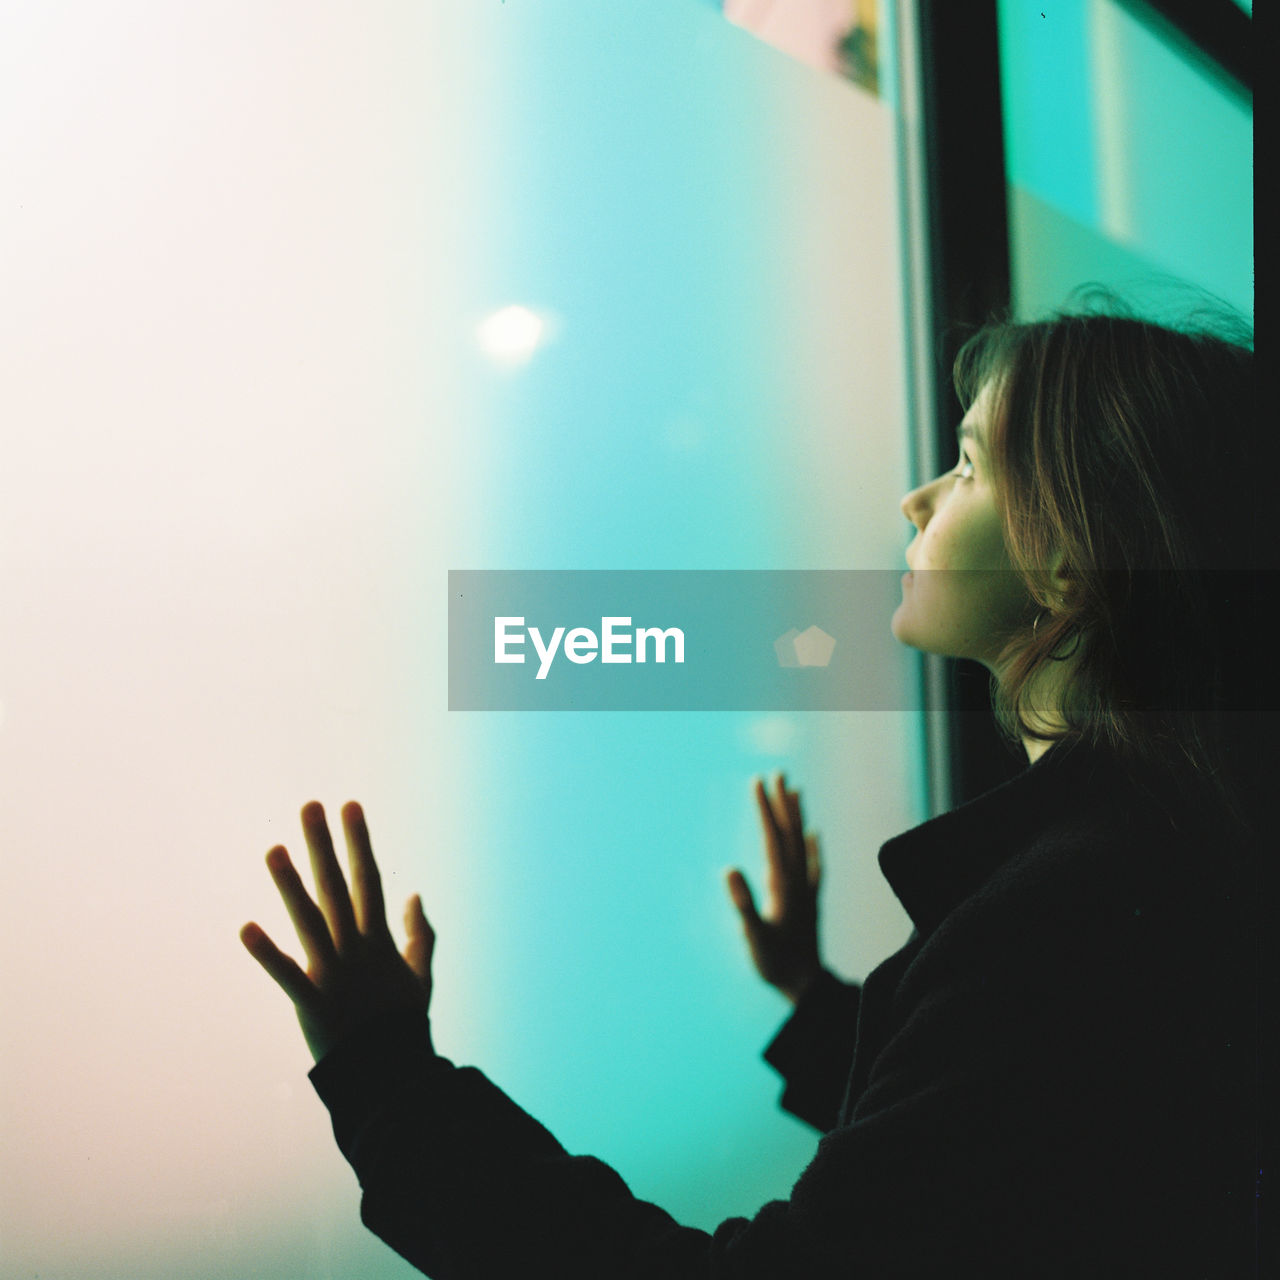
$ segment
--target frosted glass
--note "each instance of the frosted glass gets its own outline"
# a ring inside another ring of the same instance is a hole
[[[0,9],[0,269],[4,282],[0,494],[0,971],[0,1272],[71,1280],[412,1274],[358,1223],[356,1184],[333,1144],[289,1006],[238,945],[237,927],[254,917],[282,942],[292,936],[261,859],[276,841],[299,851],[301,804],[363,802],[393,908],[418,889],[438,930],[435,1020],[441,1050],[487,1071],[571,1147],[611,1159],[638,1192],[702,1227],[788,1192],[816,1137],[777,1109],[778,1081],[757,1057],[786,1007],[751,975],[720,872],[761,863],[750,778],[784,766],[825,840],[830,961],[857,977],[903,941],[908,927],[873,861],[879,842],[923,816],[919,725],[912,715],[450,715],[446,709],[445,582],[449,568],[893,568],[902,562],[907,457],[893,115],[882,100],[796,64],[732,27],[710,3],[441,5],[55,0]]]

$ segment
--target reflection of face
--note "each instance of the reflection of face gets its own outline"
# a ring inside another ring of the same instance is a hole
[[[985,447],[991,386],[987,383],[961,423],[961,454],[956,468],[904,496],[902,511],[918,530],[905,555],[912,571],[904,578],[903,597],[890,625],[898,641],[934,654],[975,659],[991,667],[1009,634],[1026,618],[1031,599],[1022,578],[1012,566],[1005,545]]]

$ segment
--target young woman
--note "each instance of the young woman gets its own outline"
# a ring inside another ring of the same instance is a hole
[[[408,904],[403,958],[391,940],[364,815],[354,802],[342,809],[352,881],[349,893],[318,803],[301,810],[319,899],[313,902],[280,845],[266,859],[308,956],[306,972],[250,923],[242,941],[293,1001],[317,1064],[310,1075],[362,1185],[364,1222],[431,1277],[1222,1277],[1251,1274],[1256,1199],[1253,890],[1258,782],[1257,631],[1241,625],[1258,583],[1244,568],[1261,544],[1247,482],[1253,441],[1252,358],[1246,345],[1103,314],[1062,314],[1036,325],[989,325],[958,358],[956,383],[966,407],[956,468],[907,495],[901,509],[916,528],[893,633],[906,644],[987,664],[999,721],[1024,744],[1030,764],[1014,781],[886,843],[879,864],[915,924],[911,939],[857,988],[823,969],[817,942],[818,860],[794,790],[756,788],[765,832],[771,903],[762,917],[740,871],[728,881],[757,969],[796,1005],[767,1055],[788,1081],[782,1103],[826,1134],[790,1196],[706,1234],[635,1198],[607,1165],[572,1154],[473,1068],[458,1068],[435,1052],[427,1024],[434,936],[417,897]]]

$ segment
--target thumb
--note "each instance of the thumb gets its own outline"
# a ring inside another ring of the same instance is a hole
[[[429,984],[431,961],[436,936],[425,916],[420,896],[415,894],[406,905],[404,920],[408,941],[404,954],[405,961],[420,981]]]
[[[741,916],[749,932],[754,932],[760,923],[760,919],[750,887],[741,871],[734,869],[727,872],[726,881],[729,894],[734,906]]]

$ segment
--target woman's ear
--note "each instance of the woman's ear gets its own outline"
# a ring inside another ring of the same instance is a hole
[[[1064,553],[1059,549],[1054,551],[1049,565],[1050,577],[1050,590],[1060,604],[1064,603],[1073,585],[1073,580],[1065,561]]]

